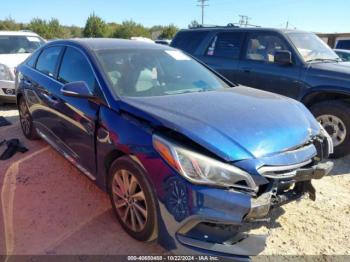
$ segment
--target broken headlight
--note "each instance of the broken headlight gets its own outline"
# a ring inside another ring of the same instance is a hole
[[[153,146],[166,161],[171,166],[189,181],[195,184],[199,184],[210,185],[247,190],[257,192],[258,188],[251,176],[246,172],[234,166],[222,162],[185,148],[173,142],[171,142],[154,134],[153,139]]]

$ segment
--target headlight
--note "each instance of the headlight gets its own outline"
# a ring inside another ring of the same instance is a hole
[[[9,68],[5,65],[4,64],[0,64],[0,80],[4,80],[11,81],[13,80],[13,77],[11,73]]]
[[[250,175],[244,171],[238,168],[203,155],[190,150],[156,135],[153,135],[153,146],[166,161],[180,174],[189,181],[195,184],[199,184],[212,185],[224,187],[229,187],[257,192],[258,188]]]

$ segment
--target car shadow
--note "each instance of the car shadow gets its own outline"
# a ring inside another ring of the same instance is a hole
[[[343,175],[347,175],[350,171],[350,155],[337,159],[331,159],[332,162],[333,160],[334,165],[333,169],[330,174],[332,176]]]
[[[14,123],[19,120],[18,116],[18,112],[17,105],[15,104],[3,104],[5,105],[0,105],[0,116],[2,116],[6,118],[9,122]]]

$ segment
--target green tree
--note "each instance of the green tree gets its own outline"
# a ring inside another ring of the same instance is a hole
[[[175,25],[171,24],[165,27],[164,28],[162,32],[159,37],[159,38],[164,39],[172,39],[178,31],[179,30]]]
[[[51,38],[51,34],[50,34],[48,25],[46,21],[47,20],[45,20],[38,18],[33,18],[30,22],[28,26],[29,29],[34,32],[38,34],[44,38],[49,39]]]
[[[79,27],[75,26],[69,26],[71,27],[66,27],[69,32],[70,36],[69,37],[75,38],[79,38],[83,36],[83,29]]]
[[[13,31],[21,30],[22,29],[20,24],[16,23],[15,20],[10,17],[9,17],[4,20],[0,21],[0,30],[4,30]]]
[[[118,38],[130,39],[132,37],[146,37],[150,38],[151,34],[147,28],[146,28],[142,25],[135,22],[131,20],[127,21],[124,21],[115,31],[113,35],[113,37]]]
[[[86,37],[105,37],[107,33],[107,26],[105,22],[99,17],[97,16],[93,13],[87,19],[85,27],[83,31],[83,36]]]
[[[53,18],[48,22],[47,26],[48,28],[48,32],[49,36],[46,38],[50,39],[59,38],[64,38],[69,37],[69,33],[67,36],[67,32],[65,32],[64,28],[61,26],[58,19]]]

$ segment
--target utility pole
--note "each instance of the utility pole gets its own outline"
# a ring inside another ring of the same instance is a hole
[[[239,15],[240,18],[239,23],[240,26],[245,26],[246,28],[249,24],[249,20],[252,19],[246,15]]]
[[[197,6],[201,7],[202,11],[202,27],[204,24],[204,11],[205,7],[210,6],[205,3],[209,1],[210,0],[197,0],[197,1],[199,4]]]
[[[289,21],[287,21],[286,24],[286,29],[290,28],[289,27]]]

